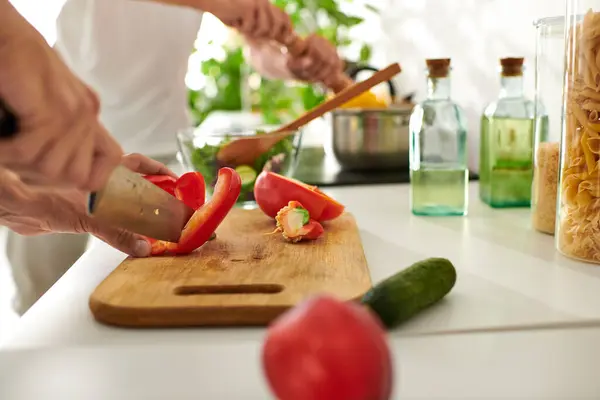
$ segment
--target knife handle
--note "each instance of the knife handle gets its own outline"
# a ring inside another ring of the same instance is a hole
[[[1,99],[0,101],[0,139],[7,139],[12,137],[16,135],[19,127],[18,120],[14,114],[5,104]]]

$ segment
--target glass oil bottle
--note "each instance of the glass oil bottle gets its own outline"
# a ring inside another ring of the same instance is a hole
[[[411,115],[409,124],[410,136],[410,206],[413,214],[427,216],[462,216],[467,214],[468,206],[468,178],[466,122],[463,110],[451,100],[450,59],[427,59],[426,63],[427,67],[428,95],[426,100],[415,106]]]
[[[481,126],[479,172],[479,194],[482,201],[494,208],[515,207],[530,207],[531,199],[533,172],[533,158],[535,115],[535,106],[533,102],[525,98],[523,86],[523,58],[504,58],[500,60],[501,66],[501,86],[499,98],[485,108],[481,121]]]

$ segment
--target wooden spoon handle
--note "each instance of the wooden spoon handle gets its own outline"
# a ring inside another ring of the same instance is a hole
[[[290,131],[294,131],[308,123],[320,117],[326,113],[344,104],[350,100],[363,93],[382,82],[389,80],[401,71],[399,63],[395,63],[377,72],[367,79],[363,81],[354,84],[344,89],[329,100],[325,101],[316,107],[310,110],[295,120],[281,127],[272,133]]]
[[[300,57],[304,55],[307,49],[306,41],[298,36],[294,36],[289,43],[283,43],[287,48],[288,52],[294,57]],[[346,75],[342,70],[340,72],[329,88],[336,94],[340,92],[354,83],[352,79]]]

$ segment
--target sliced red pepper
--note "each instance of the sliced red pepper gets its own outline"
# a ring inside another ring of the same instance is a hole
[[[178,178],[174,190],[174,195],[181,201],[193,209],[196,210],[204,205],[206,192],[205,181],[201,173],[197,172],[188,172]]]
[[[175,197],[175,192],[177,179],[171,176],[167,175],[145,175],[143,177],[154,184]]]
[[[168,242],[166,241],[153,239],[148,237],[145,238],[150,242],[151,246],[151,255],[161,255],[170,252],[174,252],[177,247],[177,243]],[[216,233],[214,233],[210,236],[209,241],[216,239]]]
[[[150,242],[151,246],[151,255],[159,255],[163,254],[172,249],[177,245],[174,243],[169,242],[161,240],[158,240],[150,238],[145,238]]]
[[[293,243],[303,240],[315,240],[323,234],[324,230],[323,226],[317,221],[311,219],[308,210],[301,205],[298,201],[290,201],[287,206],[283,207],[277,214],[275,219],[277,224],[274,232],[281,232],[283,237],[287,240]]]
[[[177,254],[190,253],[201,246],[208,241],[229,212],[235,204],[240,194],[241,188],[241,179],[238,173],[234,170],[227,167],[219,169],[217,182],[211,200],[196,211],[192,216],[184,228],[176,248],[172,251]]]
[[[215,231],[236,202],[241,190],[241,179],[238,173],[230,168],[222,168],[218,174],[218,179],[212,199],[208,204],[204,204],[205,200],[205,182],[203,176],[197,172],[186,173],[176,180],[168,176],[145,176],[145,178],[167,191],[190,207],[196,210],[182,232],[179,243],[173,243],[151,238],[147,238],[151,245],[151,255],[158,255],[168,253],[185,254],[193,251],[208,241],[216,238]],[[166,182],[172,179],[175,183],[173,189],[173,193],[169,192]]]
[[[226,167],[219,170],[217,182],[211,200],[195,212],[190,219],[183,231],[176,249],[173,251],[178,254],[188,253],[200,247],[207,241],[215,231],[235,204],[239,196],[241,189],[241,179],[238,173],[232,169]]]
[[[180,254],[190,253],[208,241],[233,207],[239,196],[242,188],[242,180],[237,172],[230,168],[225,167],[220,169],[218,175],[213,195],[209,202],[198,209],[192,216],[184,228],[176,248],[171,250],[173,253]]]

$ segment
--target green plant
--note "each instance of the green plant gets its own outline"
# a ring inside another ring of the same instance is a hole
[[[295,117],[307,109],[314,107],[325,99],[325,94],[321,88],[315,85],[303,84],[292,84],[278,80],[270,80],[256,76],[246,65],[242,45],[240,44],[224,48],[224,57],[212,58],[201,63],[201,70],[206,80],[206,86],[201,91],[189,90],[189,105],[198,125],[214,110],[237,110],[248,109],[259,110],[267,124],[276,124]],[[363,22],[363,18],[344,13],[341,9],[342,3],[349,3],[353,0],[273,0],[274,4],[285,10],[290,16],[297,32],[302,35],[316,33],[325,37],[342,50],[352,43],[349,37],[349,30]],[[367,63],[371,57],[371,46],[362,42],[359,53],[355,58],[357,62]],[[259,81],[258,87],[250,88],[245,85],[246,76],[253,76],[255,81]],[[373,12],[379,12],[372,6],[367,4],[365,8]],[[249,99],[245,98],[244,93],[248,93]]]
[[[214,58],[204,61],[201,65],[201,71],[206,79],[206,86],[209,90],[196,91],[194,90],[188,90],[189,105],[193,116],[198,124],[202,122],[212,111],[219,110],[228,110],[230,111],[242,109],[242,93],[241,89],[242,79],[242,66],[244,62],[243,48],[238,47],[226,50],[224,60],[219,60]]]

